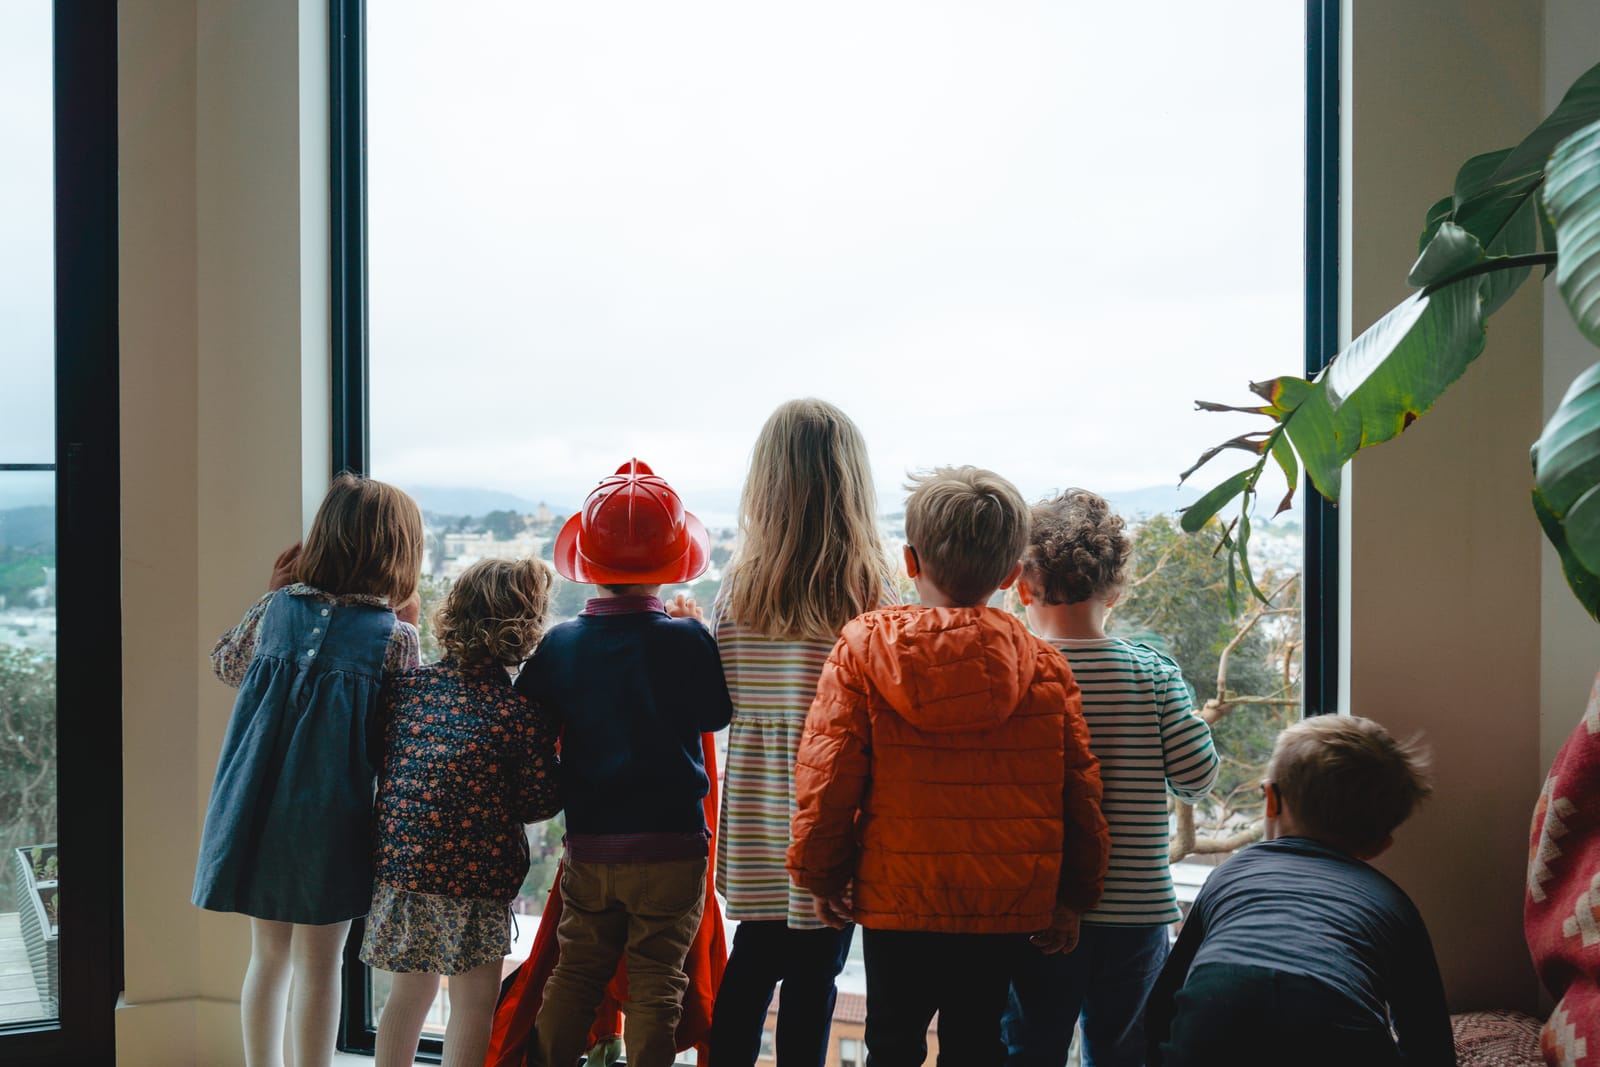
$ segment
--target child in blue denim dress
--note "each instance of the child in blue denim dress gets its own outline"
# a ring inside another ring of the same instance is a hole
[[[391,485],[341,474],[323,500],[304,545],[280,556],[269,592],[216,644],[211,657],[219,679],[239,689],[222,748],[205,820],[192,900],[202,908],[251,916],[252,952],[240,999],[247,1067],[282,1067],[286,1009],[295,1067],[330,1064],[339,1009],[338,976],[350,920],[367,912],[372,886],[372,794],[375,769],[370,752],[381,678],[417,664],[416,589],[424,546],[421,514],[412,498]]]
[[[367,964],[393,973],[391,990],[378,1024],[375,1067],[411,1067],[426,1014],[435,999],[441,975],[449,976],[450,1011],[443,1052],[444,1067],[483,1067],[501,978],[501,963],[510,950],[509,908],[530,868],[524,824],[550,818],[560,810],[557,755],[558,723],[512,687],[509,671],[526,660],[543,633],[550,603],[551,570],[539,560],[485,559],[470,566],[456,580],[434,618],[434,634],[445,655],[440,662],[400,673],[385,683],[379,700],[386,733],[377,800],[376,882],[360,955]]]

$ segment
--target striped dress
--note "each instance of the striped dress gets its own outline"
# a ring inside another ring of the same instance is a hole
[[[1090,747],[1099,760],[1104,791],[1102,809],[1110,827],[1112,845],[1102,904],[1082,917],[1085,923],[1124,926],[1165,925],[1181,917],[1170,874],[1168,791],[1191,803],[1208,794],[1217,777],[1218,759],[1208,725],[1194,713],[1191,695],[1176,663],[1148,647],[1109,637],[1089,639],[1048,639],[1066,655],[1082,692],[1083,711],[1090,734]]]
[[[786,870],[786,850],[790,840],[790,821],[795,809],[794,774],[795,757],[819,676],[835,641],[768,639],[729,618],[720,596],[713,609],[712,625],[734,709],[728,735],[716,863],[716,886],[725,898],[729,920],[785,920],[793,929],[819,929],[809,894],[791,885]]]

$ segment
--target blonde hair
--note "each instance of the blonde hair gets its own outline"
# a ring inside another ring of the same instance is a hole
[[[1029,540],[1030,514],[1024,499],[1012,483],[991,471],[968,466],[935,468],[931,473],[913,476],[906,486],[911,492],[906,504],[906,534],[923,574],[956,603],[976,606],[984,603],[1020,560]]]
[[[441,649],[464,664],[496,664],[511,667],[527,659],[543,635],[551,603],[552,569],[537,559],[483,559],[471,565],[456,578],[447,595],[434,614],[434,632]]]
[[[1109,595],[1122,586],[1133,545],[1125,533],[1126,523],[1101,495],[1073,487],[1054,497],[1039,502],[1031,508],[1031,529],[1024,573],[1045,604],[1073,604]]]
[[[331,594],[344,595],[359,593],[387,597],[392,606],[400,606],[416,592],[424,551],[423,521],[419,507],[408,494],[389,484],[346,472],[335,477],[317,512],[305,541],[296,570],[296,580]]]
[[[740,540],[724,577],[727,611],[734,619],[769,638],[833,640],[848,620],[880,605],[889,564],[877,527],[876,502],[864,439],[853,422],[837,406],[810,398],[787,401],[773,412],[758,435],[739,505]]]
[[[1399,743],[1377,722],[1365,718],[1328,714],[1309,717],[1285,729],[1276,740],[1267,775],[1300,829],[1308,835],[1359,856],[1373,855],[1432,791],[1427,772],[1428,760],[1417,739]]]

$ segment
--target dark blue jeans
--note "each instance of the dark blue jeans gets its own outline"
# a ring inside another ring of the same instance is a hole
[[[778,1067],[824,1067],[836,993],[834,981],[844,966],[855,928],[804,930],[790,929],[784,921],[742,921],[736,926],[730,957],[714,1004],[710,1043],[714,1063],[720,1067],[748,1067],[757,1061],[767,1013],[777,983],[782,982],[776,1031],[776,1052]]]
[[[937,1012],[938,1067],[1001,1067],[1006,1051],[1000,1036],[1000,1017],[1004,1010],[1011,962],[1027,935],[939,933],[865,929],[863,933],[867,984],[866,1067],[917,1067],[926,1061],[928,1028]]]
[[[1149,1027],[1154,1045],[1150,1050],[1151,1062],[1166,1067],[1210,1067],[1219,1063],[1237,1067],[1279,1067],[1290,1062],[1297,1067],[1402,1067],[1403,1061],[1388,1028],[1368,1010],[1315,979],[1254,966],[1209,964],[1193,968],[1169,1005],[1159,1010],[1152,1002]],[[1454,1062],[1443,1058],[1431,1062]]]
[[[1144,1002],[1170,950],[1166,926],[1113,926],[1084,924],[1078,946],[1070,953],[1045,956],[1029,945],[1018,951],[1011,978],[1011,991],[1002,1027],[1008,1050],[1007,1067],[1064,1067],[1075,1027],[1082,1018],[1084,1067],[1140,1067],[1144,1061],[1145,1042],[1142,1021]]]

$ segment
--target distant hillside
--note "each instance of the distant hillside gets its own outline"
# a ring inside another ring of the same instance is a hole
[[[1164,513],[1170,514],[1191,505],[1201,497],[1201,491],[1185,486],[1155,486],[1136,489],[1110,492],[1106,495],[1114,510],[1126,518],[1145,517]]]
[[[503,491],[471,487],[408,487],[409,492],[425,512],[439,515],[460,516],[480,516],[495,511],[512,511],[522,514],[534,513],[539,505],[539,501]],[[560,501],[548,500],[545,505],[556,514],[570,513],[572,508]]]
[[[47,505],[40,505],[0,510],[0,547],[24,547],[53,544],[55,539],[55,507]]]

